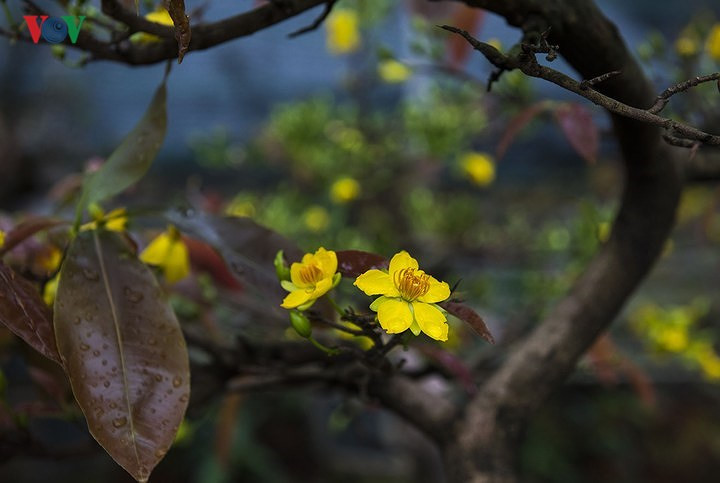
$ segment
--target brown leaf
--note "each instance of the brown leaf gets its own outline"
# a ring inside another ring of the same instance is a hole
[[[47,217],[33,217],[25,220],[16,226],[7,233],[4,244],[0,249],[0,256],[10,251],[27,239],[39,232],[66,223],[58,219]]]
[[[55,306],[55,332],[58,346],[74,395],[86,418],[90,432],[112,457],[138,481],[146,482],[152,470],[163,457],[172,443],[186,409],[189,397],[189,367],[187,350],[179,324],[151,271],[137,259],[123,239],[115,233],[104,231],[80,232],[71,246],[61,271]]]
[[[61,365],[56,345],[53,329],[51,312],[42,299],[38,291],[29,281],[18,275],[10,268],[0,262],[0,322],[7,326],[10,330],[43,355]]]
[[[356,250],[342,250],[336,252],[338,263],[338,270],[344,277],[357,277],[362,274],[371,269],[387,269],[389,262],[386,258],[380,255],[368,252]]]
[[[188,17],[185,12],[185,7],[184,0],[169,0],[168,9],[169,14],[175,26],[175,38],[178,44],[178,64],[182,63],[185,53],[188,51],[191,39],[191,30]]]
[[[557,107],[554,112],[555,118],[567,139],[575,150],[583,159],[592,164],[596,162],[599,149],[599,130],[593,119],[589,110],[580,104],[572,103],[567,103]]]
[[[185,232],[205,241],[219,252],[229,267],[232,274],[246,287],[255,291],[268,298],[268,304],[279,305],[287,293],[281,287],[275,272],[273,262],[276,254],[281,248],[288,260],[300,260],[302,253],[295,244],[273,231],[256,223],[249,218],[227,217],[219,217],[200,213],[182,214],[173,211],[167,215],[169,221]]]
[[[493,345],[495,342],[493,337],[487,326],[481,316],[468,306],[458,302],[446,301],[438,304],[448,312],[458,318],[464,321],[469,325],[483,338]]]
[[[545,101],[541,101],[530,106],[519,113],[509,122],[506,129],[501,138],[496,149],[496,156],[498,159],[502,158],[513,141],[520,131],[526,127],[532,120],[542,112],[550,107],[549,103]]]

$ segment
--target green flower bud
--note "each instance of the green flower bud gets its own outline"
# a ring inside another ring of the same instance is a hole
[[[274,261],[274,265],[278,279],[281,281],[286,280],[290,280],[290,270],[286,263],[285,263],[283,250],[279,250],[276,255]]]
[[[299,335],[304,338],[309,338],[312,333],[312,327],[310,322],[306,316],[300,312],[294,310],[290,312],[290,321],[292,326]]]
[[[51,48],[51,52],[54,57],[61,61],[65,59],[66,51],[66,49],[64,45],[53,45]]]

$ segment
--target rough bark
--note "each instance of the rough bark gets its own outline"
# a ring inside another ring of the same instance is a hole
[[[613,115],[612,121],[625,166],[625,184],[620,208],[614,223],[611,237],[578,279],[569,294],[561,300],[531,334],[510,351],[507,359],[485,383],[454,427],[456,438],[443,447],[449,481],[502,482],[515,480],[515,455],[528,417],[571,372],[579,359],[601,331],[607,328],[657,259],[673,226],[675,212],[682,186],[682,176],[675,150],[664,143],[658,128]],[[559,45],[561,54],[584,78],[588,79],[619,69],[623,74],[600,85],[597,90],[628,105],[646,108],[654,103],[654,90],[631,55],[616,28],[590,0],[565,1],[507,0],[472,0],[465,3],[491,10],[504,16],[514,26],[528,28],[551,28],[549,42]]]

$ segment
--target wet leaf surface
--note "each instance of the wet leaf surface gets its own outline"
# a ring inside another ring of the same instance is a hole
[[[61,365],[56,345],[53,330],[51,312],[42,299],[36,287],[4,264],[0,263],[0,321],[14,333],[43,355]]]
[[[343,276],[355,278],[371,269],[381,269],[388,270],[389,260],[380,255],[368,252],[357,250],[342,250],[336,252],[338,263],[338,270]]]
[[[138,481],[147,481],[150,473],[171,446],[186,409],[190,393],[187,349],[178,322],[151,271],[138,260],[121,236],[107,231],[80,232],[71,246],[61,270],[55,306],[55,330],[58,348],[76,398],[87,420],[90,432],[112,457]]]

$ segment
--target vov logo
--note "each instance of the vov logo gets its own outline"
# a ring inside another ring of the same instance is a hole
[[[80,29],[86,17],[84,16],[73,16],[51,17],[44,15],[40,16],[34,15],[24,16],[32,40],[36,45],[39,41],[41,36],[47,43],[57,44],[62,42],[69,36],[72,45],[76,43],[79,35]]]

